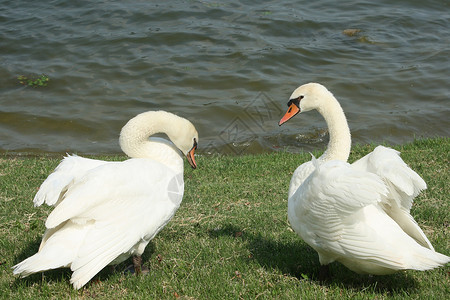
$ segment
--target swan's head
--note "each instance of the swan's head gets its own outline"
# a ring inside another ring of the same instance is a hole
[[[173,144],[177,148],[186,156],[189,163],[194,169],[197,167],[194,156],[194,153],[197,148],[198,138],[198,134],[193,124],[188,120],[171,113],[163,111],[149,111],[139,114],[127,122],[127,123],[122,129],[119,140],[121,148],[128,156],[136,158],[146,158],[150,157],[154,144],[149,143],[149,136],[158,133],[165,133],[169,138]]]
[[[325,102],[332,95],[323,85],[316,83],[307,83],[297,88],[292,94],[289,99],[288,106],[288,110],[279,123],[280,126],[299,113],[309,111],[314,109],[319,110],[321,106],[323,106]]]
[[[181,150],[182,153],[186,156],[188,161],[192,168],[196,169],[197,165],[195,161],[194,153],[197,148],[198,139],[198,135],[197,131],[192,123],[185,119],[180,118],[181,124],[177,124],[177,128],[176,133],[168,133],[169,137],[176,147]]]

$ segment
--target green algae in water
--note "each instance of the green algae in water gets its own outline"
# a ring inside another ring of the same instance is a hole
[[[48,85],[49,79],[48,75],[42,74],[38,76],[34,76],[32,75],[28,77],[29,76],[21,75],[17,77],[17,78],[21,84],[35,88],[38,87],[44,87]]]

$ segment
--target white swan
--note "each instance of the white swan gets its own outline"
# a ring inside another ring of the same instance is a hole
[[[327,149],[321,157],[301,165],[296,169],[290,182],[288,204],[288,218],[294,231],[307,243],[318,252],[320,264],[324,266],[336,260],[351,270],[363,274],[383,275],[406,269],[427,270],[441,266],[449,262],[450,258],[435,251],[426,236],[409,213],[413,200],[426,185],[422,178],[406,165],[395,150],[381,146],[376,147],[374,151],[350,165],[347,161],[351,146],[351,136],[343,110],[334,96],[322,84],[310,83],[301,86],[294,91],[288,103],[289,109],[279,123],[281,125],[298,113],[316,109],[324,118],[328,126],[330,139]]]
[[[36,272],[69,266],[73,272],[71,282],[75,289],[79,289],[108,264],[117,264],[132,256],[137,273],[139,273],[141,261],[140,256],[149,242],[171,219],[181,203],[184,189],[182,152],[186,156],[191,166],[196,169],[194,153],[197,147],[198,135],[196,129],[188,120],[164,111],[150,111],[138,115],[129,121],[122,129],[120,136],[120,145],[123,151],[132,158],[122,162],[111,162],[89,159],[76,156],[67,156],[50,176],[44,181],[34,199],[35,207],[44,203],[56,206],[48,217],[45,224],[47,229],[44,235],[38,252],[13,267],[13,272],[24,277]],[[161,138],[148,138],[154,133],[166,133],[172,142]]]

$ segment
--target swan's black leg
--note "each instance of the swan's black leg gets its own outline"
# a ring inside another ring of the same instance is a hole
[[[133,264],[135,272],[136,275],[140,275],[141,274],[141,270],[142,260],[141,256],[133,256]]]
[[[329,266],[330,265],[321,265],[319,271],[318,278],[321,282],[329,280],[331,277]]]
[[[142,265],[142,257],[139,255],[135,255],[137,256],[133,256],[133,264],[135,272],[136,275],[147,274],[149,271],[150,270],[146,267]]]
[[[143,274],[141,275],[146,275],[149,271],[149,269],[145,266],[142,263],[142,257],[137,255],[132,257],[133,264],[128,266],[124,271],[125,273],[129,273],[137,275],[137,276]]]

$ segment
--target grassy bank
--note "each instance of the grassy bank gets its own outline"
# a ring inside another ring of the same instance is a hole
[[[324,284],[316,280],[319,264],[317,254],[293,233],[287,221],[287,191],[291,174],[299,164],[310,159],[309,154],[273,153],[255,156],[215,156],[197,157],[198,169],[193,171],[186,165],[185,177],[186,187],[183,203],[174,218],[148,246],[142,258],[150,270],[149,275],[140,278],[120,273],[131,261],[118,266],[115,272],[106,268],[80,291],[74,291],[69,282],[71,272],[66,269],[50,271],[21,279],[12,276],[11,267],[37,251],[44,229],[44,222],[51,209],[45,206],[33,208],[32,199],[42,181],[49,175],[59,162],[60,158],[37,157],[27,158],[0,156],[0,298],[68,298],[193,299],[283,298],[298,299],[352,298],[359,299],[446,299],[450,293],[450,266],[427,272],[408,271],[386,276],[369,277],[355,274],[335,262],[331,267],[333,278]],[[402,158],[425,179],[429,188],[417,198],[412,209],[412,214],[425,232],[437,251],[449,255],[450,211],[448,196],[450,139],[430,139],[394,148],[402,152]],[[372,146],[353,147],[350,162],[372,151]],[[124,157],[98,157],[109,160],[124,160]]]

